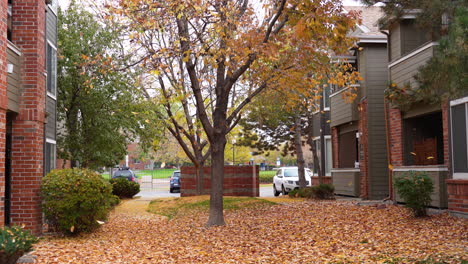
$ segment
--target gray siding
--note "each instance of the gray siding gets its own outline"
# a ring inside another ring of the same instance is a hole
[[[359,119],[359,115],[357,107],[359,100],[359,96],[351,103],[347,102],[343,97],[341,92],[331,97],[331,103],[330,114],[331,120],[330,124],[332,127],[351,122]]]
[[[56,129],[57,125],[56,118],[56,101],[54,98],[47,96],[46,103],[47,121],[45,130],[46,138],[52,139],[56,140]],[[57,47],[57,17],[49,7],[48,8],[46,19],[46,39],[56,47]],[[59,89],[59,87],[56,88]]]
[[[367,104],[368,134],[368,162],[369,184],[369,199],[381,199],[386,197],[389,193],[387,163],[386,134],[384,104],[384,91],[388,84],[387,50],[385,45],[373,45],[365,47],[366,56],[365,57],[365,62],[367,66],[364,70],[366,78],[365,80]]]
[[[405,56],[405,55],[410,53],[420,47],[425,43],[429,42],[430,40],[429,36],[428,31],[416,26],[414,20],[403,20],[400,25],[401,29],[401,56]]]
[[[49,7],[48,8],[46,18],[46,38],[55,46],[57,46],[57,18],[55,14],[51,11]]]
[[[7,58],[8,64],[13,64],[14,66],[13,73],[7,74],[7,87],[8,105],[8,109],[15,112],[19,112],[20,105],[21,87],[21,74],[20,76],[21,68],[21,57],[19,55],[9,48],[7,48]]]
[[[426,63],[433,55],[433,47],[429,47],[423,51],[395,65],[390,68],[390,72],[391,80],[399,86],[403,86],[409,83],[412,87],[417,84],[414,76],[417,74],[420,67],[426,64]]]
[[[52,98],[48,96],[47,95],[46,108],[47,114],[46,133],[46,138],[53,139],[55,140],[56,136],[56,101]]]
[[[333,169],[332,174],[332,184],[334,185],[336,194],[341,195],[351,196],[358,197],[360,196],[360,174],[359,170],[352,171],[350,170],[345,170]]]
[[[312,131],[313,129],[313,136],[316,137],[320,136],[320,114],[318,113],[313,115],[313,126]],[[324,135],[330,135],[330,123],[326,121],[330,120],[330,112],[328,111],[324,111],[323,116],[325,124]]]
[[[393,61],[401,57],[401,33],[400,28],[401,28],[399,23],[394,23],[390,28],[390,50],[391,48],[390,55],[390,61]]]

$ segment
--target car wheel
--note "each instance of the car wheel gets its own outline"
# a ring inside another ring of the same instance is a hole
[[[283,195],[287,195],[288,193],[288,191],[287,193],[284,187],[284,185],[282,185],[282,193]]]
[[[279,196],[279,195],[281,192],[277,190],[276,189],[275,185],[273,183],[273,192],[274,196]]]

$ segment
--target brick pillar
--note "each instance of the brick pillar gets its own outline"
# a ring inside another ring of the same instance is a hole
[[[7,98],[7,48],[7,0],[0,0],[0,227],[4,226],[4,210],[5,188],[5,151],[6,129],[6,112],[8,99]]]
[[[390,158],[389,156],[390,163],[394,166],[403,166],[403,122],[400,110],[395,108],[389,108],[388,112],[389,124],[388,131],[390,139]]]
[[[365,199],[369,198],[369,190],[368,159],[368,123],[367,104],[367,100],[363,100],[359,105],[359,113],[360,117],[359,124],[359,132],[361,133],[359,141],[360,147],[360,153],[358,153],[359,157],[360,177],[360,197]]]
[[[12,182],[11,219],[13,224],[23,224],[34,233],[39,234],[42,229],[42,217],[40,191],[40,185],[43,174],[43,167],[45,104],[46,85],[45,50],[45,0],[14,0],[13,5],[13,43],[21,49],[23,55],[22,76],[22,87],[20,103],[20,112],[13,122],[12,137]]]
[[[336,127],[332,127],[331,130],[332,149],[332,156],[333,164],[333,168],[339,168],[339,141],[338,128]]]

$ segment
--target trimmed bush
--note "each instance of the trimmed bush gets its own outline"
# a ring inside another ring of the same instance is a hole
[[[406,207],[411,209],[415,217],[421,217],[427,215],[426,207],[430,205],[432,199],[430,197],[434,190],[434,185],[431,179],[427,174],[427,172],[422,172],[410,171],[399,177],[394,177],[394,185],[398,194],[404,201]]]
[[[311,198],[320,199],[334,199],[334,186],[330,184],[319,184],[321,185],[313,186],[311,189]]]
[[[111,179],[110,182],[112,186],[112,193],[120,198],[131,198],[135,195],[140,192],[140,188],[139,184],[128,180],[125,178],[118,178],[116,179]]]
[[[32,235],[30,231],[17,226],[13,226],[11,227],[4,227],[0,229],[0,263],[6,263],[4,264],[15,263],[23,255],[28,252],[31,251],[34,243],[38,242],[39,239],[33,235]]]
[[[302,188],[289,192],[289,195],[291,198],[296,197],[306,198],[313,199],[333,199],[334,197],[334,186],[330,184],[323,184],[319,185],[310,187]]]
[[[111,208],[111,202],[115,203],[115,199],[112,194],[112,186],[98,174],[92,171],[85,169],[78,169],[70,169],[54,170],[43,178],[42,183],[43,210],[47,219],[62,232],[69,235],[93,231],[99,226],[98,220],[105,220]]]

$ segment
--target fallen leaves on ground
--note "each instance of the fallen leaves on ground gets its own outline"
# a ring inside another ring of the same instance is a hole
[[[38,263],[206,263],[416,263],[423,260],[430,260],[423,263],[435,263],[443,259],[447,263],[460,263],[468,258],[468,220],[451,217],[445,214],[415,220],[406,209],[398,206],[391,206],[381,209],[369,206],[359,206],[352,202],[340,201],[308,201],[293,203],[265,204],[238,210],[226,211],[225,215],[227,226],[206,228],[207,212],[195,211],[191,214],[183,214],[171,220],[165,217],[130,208],[142,207],[144,201],[132,200],[126,202],[118,207],[107,222],[97,232],[75,238],[48,238],[41,241],[33,254],[37,256]]]

